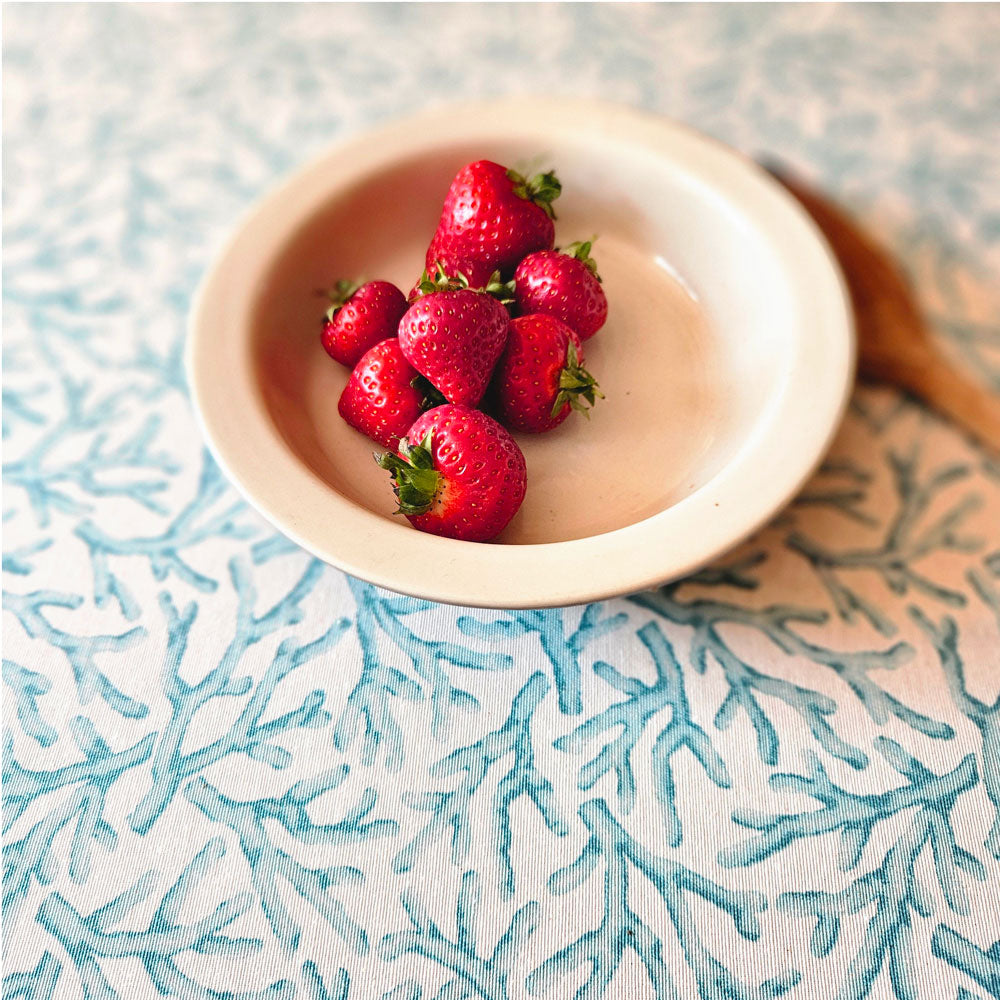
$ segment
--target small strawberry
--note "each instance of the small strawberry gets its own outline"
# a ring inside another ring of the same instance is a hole
[[[426,255],[426,267],[430,271],[439,260],[450,274],[463,272],[473,287],[484,286],[496,269],[508,279],[521,259],[534,251],[551,249],[554,242],[554,214],[551,203],[561,192],[561,184],[552,172],[540,173],[528,180],[514,171],[491,161],[479,160],[461,169],[454,179],[446,197],[439,223]]]
[[[398,324],[408,305],[402,292],[394,285],[385,281],[373,281],[361,284],[340,280],[329,294],[331,305],[325,316],[322,333],[322,344],[332,358],[348,367],[353,367],[365,352],[379,342],[396,336]]]
[[[376,345],[365,353],[353,370],[339,399],[338,410],[348,424],[387,448],[394,448],[423,410],[446,401],[422,376],[412,368],[403,355],[397,338],[390,338]]]
[[[470,289],[464,275],[449,280],[439,266],[437,280],[425,279],[418,285],[419,295],[403,316],[399,324],[399,340],[403,354],[414,368],[423,375],[452,403],[474,406],[481,400],[507,339],[510,318],[506,309],[490,292]]]
[[[530,432],[547,431],[561,424],[573,409],[589,414],[586,404],[593,407],[596,397],[603,397],[592,375],[582,367],[584,358],[582,344],[575,331],[555,318],[544,313],[513,318],[507,345],[495,372],[491,392],[491,401],[500,420],[511,429]]]
[[[517,513],[525,494],[527,480],[525,458],[511,435],[491,417],[467,406],[448,404],[437,407],[419,417],[399,444],[399,453],[376,455],[378,464],[392,473],[400,510],[418,530],[469,541],[488,541],[497,536]]]
[[[563,251],[546,251],[532,254],[521,261],[515,273],[515,300],[520,314],[545,313],[554,316],[575,330],[583,340],[588,339],[604,325],[607,315],[608,305],[594,261],[590,256],[592,241],[573,243]]]

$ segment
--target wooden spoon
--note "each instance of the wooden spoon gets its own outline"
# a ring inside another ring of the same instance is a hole
[[[842,211],[786,174],[782,168],[768,165],[767,170],[795,196],[820,228],[838,260],[851,295],[858,335],[859,375],[862,379],[891,383],[905,389],[966,430],[996,455],[1000,455],[1000,398],[951,364],[934,344],[929,327],[921,315],[906,280],[886,252],[867,237]]]

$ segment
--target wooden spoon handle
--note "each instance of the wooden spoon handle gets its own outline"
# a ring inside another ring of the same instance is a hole
[[[1000,458],[1000,397],[957,369],[937,350],[903,276],[884,251],[833,204],[796,181],[781,166],[769,165],[768,170],[796,197],[825,235],[843,271],[851,297],[857,328],[860,377],[900,385],[966,430],[984,446]]]
[[[1000,457],[1000,395],[993,393],[958,369],[934,349],[919,352],[919,362],[912,365],[895,364],[892,379],[967,431],[982,445],[991,451],[995,457]]]

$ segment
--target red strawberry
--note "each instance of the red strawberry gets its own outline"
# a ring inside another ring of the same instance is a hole
[[[512,319],[507,346],[495,372],[491,394],[499,419],[512,430],[540,432],[552,429],[562,423],[573,408],[589,415],[585,402],[592,407],[596,397],[603,397],[592,375],[582,367],[584,358],[582,344],[575,331],[552,316],[533,314]]]
[[[420,416],[400,442],[398,456],[390,453],[375,456],[379,465],[392,473],[400,510],[417,529],[439,535],[471,541],[488,541],[500,533],[520,508],[527,487],[525,458],[511,435],[487,414],[463,405],[444,404]]]
[[[348,367],[353,367],[365,352],[379,342],[396,336],[399,321],[408,305],[402,292],[394,285],[385,281],[373,281],[360,284],[339,280],[329,295],[332,304],[325,317],[322,334],[322,344],[331,357]]]
[[[337,409],[348,424],[387,448],[394,448],[423,410],[444,402],[443,397],[412,368],[403,355],[397,338],[390,338],[372,347],[355,366],[340,397]]]
[[[589,255],[592,243],[589,241],[570,245],[563,251],[546,251],[532,254],[522,260],[515,273],[515,299],[520,314],[545,313],[554,316],[572,328],[584,340],[596,333],[606,321],[608,305],[594,261]]]
[[[467,288],[464,281],[452,282],[440,273],[437,282],[426,279],[418,286],[422,291],[399,322],[399,338],[402,352],[413,367],[437,387],[449,402],[476,406],[482,397],[507,339],[510,318],[505,308],[491,293]]]
[[[496,269],[509,279],[521,258],[534,251],[551,249],[554,242],[554,214],[551,203],[560,194],[561,184],[552,172],[542,173],[527,180],[516,172],[491,161],[481,160],[468,165],[458,172],[447,194],[437,230],[427,251],[425,265],[430,272],[439,260],[450,274],[463,273],[472,287],[483,287]]]

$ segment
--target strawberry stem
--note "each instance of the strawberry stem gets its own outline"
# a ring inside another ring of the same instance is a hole
[[[340,279],[335,282],[333,287],[324,293],[331,303],[325,314],[327,322],[332,322],[336,314],[364,284],[363,279],[352,280]]]
[[[605,398],[592,374],[580,365],[575,345],[571,340],[568,345],[566,366],[560,371],[559,388],[550,416],[554,418],[558,415],[566,404],[589,418],[589,410],[595,403],[597,398]]]
[[[508,169],[507,176],[514,184],[513,193],[519,197],[531,201],[544,210],[551,220],[556,218],[552,203],[561,193],[562,185],[553,171],[541,172],[528,179],[513,169]]]
[[[598,237],[594,236],[590,240],[574,242],[560,251],[565,254],[581,261],[600,283],[603,281],[598,273],[596,262],[590,256],[590,252],[594,241]]]
[[[417,515],[425,513],[429,510],[438,491],[441,477],[439,472],[434,469],[431,448],[431,432],[430,430],[419,445],[411,445],[406,437],[402,438],[399,445],[400,455],[389,453],[374,453],[376,464],[393,475],[393,487],[398,503],[397,513],[408,515]]]

